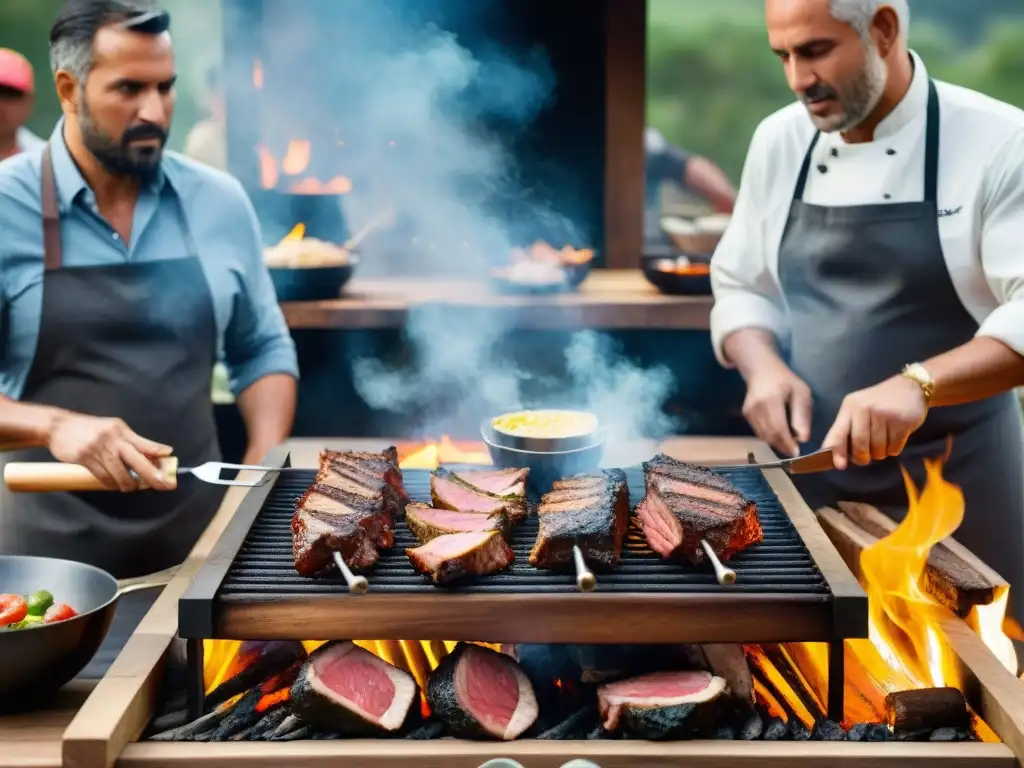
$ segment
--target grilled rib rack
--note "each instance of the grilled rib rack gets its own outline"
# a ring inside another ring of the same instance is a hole
[[[598,590],[584,595],[576,590],[573,570],[560,573],[534,569],[527,561],[538,528],[534,517],[518,525],[510,541],[517,560],[508,572],[468,580],[457,587],[439,588],[414,571],[403,550],[418,543],[402,521],[396,525],[395,546],[367,573],[369,592],[361,597],[349,594],[341,577],[315,580],[299,576],[293,566],[290,525],[294,501],[314,479],[314,470],[281,474],[275,482],[250,490],[179,603],[179,635],[189,640],[190,663],[201,666],[201,639],[378,639],[467,640],[510,643],[630,643],[829,642],[841,652],[830,654],[830,678],[842,680],[842,639],[867,636],[867,598],[861,590],[835,595],[766,475],[759,471],[733,471],[728,479],[756,502],[765,538],[728,561],[738,575],[735,585],[719,586],[710,567],[667,562],[650,552],[633,526],[620,563],[612,572],[598,574]],[[404,484],[413,501],[430,502],[428,470],[403,470]],[[632,508],[642,499],[644,486],[641,468],[626,469]],[[842,685],[834,693],[841,707]]]

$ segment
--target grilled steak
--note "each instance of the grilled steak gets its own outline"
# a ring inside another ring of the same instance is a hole
[[[454,736],[462,738],[514,740],[534,724],[540,710],[531,683],[518,663],[508,655],[481,646],[461,643],[446,657],[428,679],[426,695],[431,711]]]
[[[507,514],[503,511],[488,515],[455,511],[435,508],[422,504],[412,503],[406,509],[406,525],[414,533],[421,543],[426,543],[438,536],[457,533],[480,532],[496,530],[506,535],[510,526]]]
[[[557,569],[573,565],[573,546],[578,545],[587,562],[597,569],[610,569],[618,563],[629,517],[629,494],[624,472],[614,470],[555,481],[553,490],[542,497],[538,507],[539,527],[537,538],[529,557],[531,565],[541,568]]]
[[[332,553],[337,550],[349,566],[356,570],[366,570],[377,561],[376,547],[390,548],[393,544],[393,525],[391,519],[380,506],[359,498],[343,501],[335,488],[313,484],[296,502],[292,523],[293,555],[296,569],[302,576],[315,577],[328,575],[334,567]]]
[[[337,551],[352,569],[361,570],[371,567],[377,560],[376,547],[389,548],[393,545],[394,518],[399,512],[403,498],[408,498],[400,484],[401,494],[387,478],[394,477],[391,466],[397,471],[397,454],[390,449],[382,454],[323,451],[320,456],[320,465],[315,481],[296,502],[292,523],[293,553],[296,569],[300,574],[311,577],[327,575],[333,570],[333,552]]]
[[[407,549],[406,554],[414,567],[421,573],[431,575],[435,583],[442,585],[447,584],[469,575],[485,575],[499,572],[510,566],[514,560],[514,553],[498,530],[481,532],[449,534],[436,537],[420,547]]]
[[[335,567],[333,552],[339,552],[347,565],[354,570],[366,570],[373,566],[379,557],[373,536],[362,525],[362,519],[356,515],[342,515],[328,521],[313,512],[299,508],[292,517],[293,556],[296,569],[301,576],[314,577],[328,575]]]
[[[724,679],[703,671],[655,672],[598,687],[598,707],[606,731],[622,730],[634,737],[647,740],[678,740],[703,736],[717,724],[726,696],[727,685]]]
[[[402,726],[417,695],[417,686],[411,674],[394,667],[370,652],[348,641],[327,643],[310,655],[290,690],[290,705],[293,713],[306,722],[323,726],[347,736],[377,737],[397,732]]]
[[[498,496],[525,496],[525,483],[530,469],[507,468],[509,469],[464,470],[455,473],[458,478],[475,487]]]
[[[689,465],[662,455],[644,464],[646,495],[635,511],[643,526],[644,535],[651,549],[667,559],[683,559],[696,565],[707,559],[700,541],[705,540],[722,560],[728,559],[741,550],[763,539],[763,533],[754,502],[743,494],[724,478],[706,468]]]
[[[410,501],[409,496],[403,484],[403,478],[398,459],[397,449],[393,446],[380,453],[350,451],[352,452],[330,451],[324,451],[321,460],[322,464],[325,460],[351,470],[357,471],[384,481],[393,488],[398,498],[400,511]]]
[[[525,497],[515,494],[500,496],[489,492],[470,484],[451,471],[444,469],[438,469],[431,473],[430,483],[432,500],[435,507],[457,511],[483,513],[488,515],[504,511],[509,517],[513,524],[518,524],[527,514]]]

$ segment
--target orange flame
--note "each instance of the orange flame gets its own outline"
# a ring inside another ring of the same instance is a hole
[[[444,464],[465,464],[490,466],[492,462],[484,444],[476,442],[456,443],[445,434],[438,442],[399,446],[399,466],[403,469],[435,469]]]
[[[919,583],[931,548],[954,533],[964,519],[964,498],[960,488],[944,479],[942,473],[943,459],[925,460],[926,480],[924,490],[919,493],[908,473],[903,471],[909,499],[908,514],[893,533],[861,552],[861,570],[869,598],[870,638],[880,653],[893,668],[902,670],[918,687],[951,685],[961,687],[956,660],[941,633],[938,622],[948,616],[948,610],[927,595]],[[1008,593],[1002,599],[974,611],[976,628],[993,651],[1007,667],[1016,673],[1017,661],[1012,644],[1002,631]]]
[[[259,59],[254,60],[253,73],[253,85],[255,90],[262,90],[264,83],[264,71],[262,63]]]
[[[301,140],[290,140],[284,159],[281,164],[284,174],[292,176],[299,175],[307,169],[310,161],[311,146],[309,141]]]
[[[282,238],[282,242],[302,240],[305,236],[306,229],[304,223],[297,223],[290,232]]]
[[[293,194],[322,195],[345,195],[353,190],[352,180],[344,176],[336,176],[328,182],[322,183],[315,178],[309,177],[303,179],[290,185],[288,191]]]
[[[279,179],[279,173],[277,167],[276,160],[265,145],[260,144],[258,147],[258,152],[260,168],[260,179],[261,187],[265,189],[276,189]]]

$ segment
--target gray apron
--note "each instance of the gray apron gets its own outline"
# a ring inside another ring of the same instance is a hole
[[[979,326],[958,298],[946,266],[938,227],[939,103],[934,83],[930,83],[926,133],[925,198],[923,202],[835,207],[814,206],[802,201],[813,153],[820,134],[816,134],[804,160],[779,252],[779,278],[791,315],[792,337],[790,365],[812,390],[814,400],[811,441],[804,448],[818,448],[836,418],[844,396],[899,374],[906,363],[920,362],[972,340]],[[872,504],[900,520],[908,503],[899,465],[905,465],[920,489],[925,479],[922,458],[944,455],[947,436],[952,436],[952,451],[943,476],[962,488],[965,499],[965,518],[955,537],[1011,583],[1011,611],[1018,620],[1024,619],[1024,435],[1019,404],[1013,392],[980,401],[931,410],[923,426],[912,435],[902,456],[839,472],[796,478],[798,488],[812,507],[848,500]]]
[[[87,267],[64,267],[57,196],[49,146],[44,150],[41,175],[45,265],[38,346],[21,400],[103,417],[120,417],[139,435],[171,446],[184,467],[220,458],[210,390],[211,373],[216,357],[216,329],[212,301],[180,201],[177,207],[190,252],[183,258]],[[14,494],[0,489],[0,552],[53,557],[89,563],[124,579],[153,572],[181,563],[217,509],[224,490],[184,476],[175,491]],[[152,590],[127,596],[119,602],[106,642],[82,676],[101,677],[160,592]],[[47,448],[34,448],[4,453],[2,461],[55,461]]]

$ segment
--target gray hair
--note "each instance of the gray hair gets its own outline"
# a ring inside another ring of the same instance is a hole
[[[71,73],[80,83],[84,82],[94,63],[93,43],[98,30],[110,24],[119,24],[143,33],[156,34],[165,31],[169,24],[169,17],[157,9],[154,0],[67,0],[50,31],[50,66],[55,75],[60,69]]]
[[[908,40],[909,32],[910,12],[908,0],[830,0],[830,7],[833,17],[851,25],[862,38],[867,38],[872,20],[879,9],[887,6],[893,9],[898,16],[900,28],[900,38],[905,44]]]

